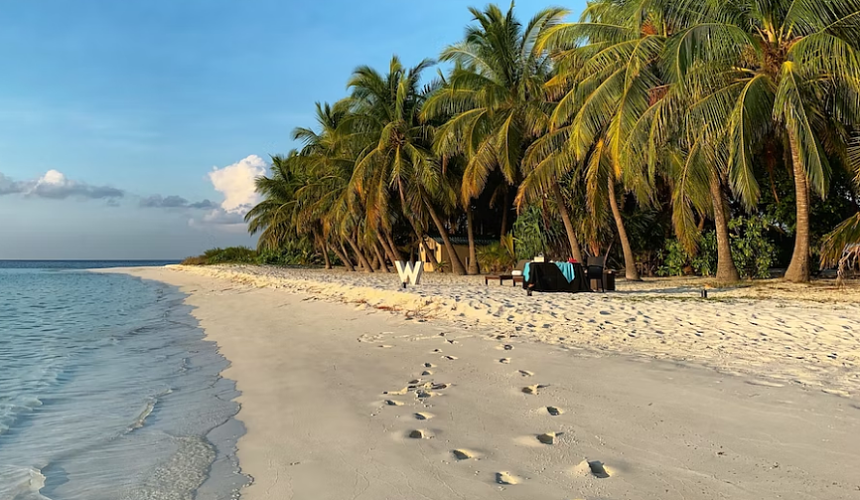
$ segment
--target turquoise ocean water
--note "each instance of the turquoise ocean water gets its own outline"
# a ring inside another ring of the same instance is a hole
[[[139,499],[214,500],[234,498],[248,479],[240,474],[234,448],[244,429],[234,418],[238,410],[235,384],[219,374],[229,364],[217,351],[215,344],[206,340],[176,288],[123,275],[89,273],[86,268],[132,265],[161,265],[161,262],[58,262],[0,261],[0,500],[135,500]]]

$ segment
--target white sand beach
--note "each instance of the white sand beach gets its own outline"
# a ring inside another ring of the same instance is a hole
[[[364,275],[337,271],[225,268],[149,268],[113,270],[180,286],[202,327],[232,365],[223,375],[237,381],[247,434],[238,442],[240,466],[255,479],[242,499],[566,499],[819,499],[860,499],[860,324],[855,291],[810,294],[798,301],[796,289],[762,300],[755,290],[712,291],[710,300],[698,300],[698,283],[621,283],[618,293],[526,296],[522,289],[483,284],[483,279],[427,275],[423,285],[402,292],[394,275]]]

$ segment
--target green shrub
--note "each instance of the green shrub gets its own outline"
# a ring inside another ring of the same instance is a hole
[[[708,277],[715,276],[717,271],[718,257],[718,253],[716,235],[715,231],[709,231],[702,236],[699,243],[699,249],[696,255],[690,257],[690,264],[696,274]]]
[[[671,239],[666,241],[663,249],[660,254],[663,262],[658,266],[657,273],[658,276],[680,276],[684,275],[684,270],[688,265],[690,260],[689,255],[684,249],[680,242],[675,239]]]
[[[744,278],[767,278],[776,253],[776,247],[767,234],[772,225],[767,218],[759,216],[733,218],[729,223],[732,258],[740,276]],[[699,276],[715,276],[717,268],[718,255],[716,235],[713,230],[702,235],[697,255],[688,254],[676,239],[668,240],[660,254],[661,263],[657,271],[658,276],[681,276],[687,274],[688,267]]]
[[[517,261],[513,251],[513,238],[510,234],[504,238],[504,242],[496,242],[490,245],[477,247],[477,258],[480,268],[484,272],[500,272],[512,269]]]
[[[322,265],[324,261],[322,256],[314,248],[309,239],[305,238],[288,240],[278,250],[266,250],[259,253],[256,260],[257,264],[266,265],[297,266],[307,266]]]
[[[760,216],[738,217],[733,219],[728,223],[731,234],[732,257],[741,277],[762,278],[767,278],[776,253],[776,249],[774,244],[767,234],[772,225],[768,219]]]

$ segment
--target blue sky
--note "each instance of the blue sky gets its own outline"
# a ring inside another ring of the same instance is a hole
[[[35,0],[5,3],[0,22],[0,58],[4,69],[0,84],[0,259],[142,258],[181,258],[214,246],[255,245],[239,220],[243,208],[253,201],[248,193],[248,178],[263,170],[269,155],[288,151],[293,145],[288,136],[294,127],[312,125],[314,101],[334,101],[345,95],[345,83],[351,71],[362,63],[384,68],[394,52],[408,64],[437,55],[444,46],[459,39],[471,18],[466,6],[486,4],[453,0],[278,1],[262,0]],[[523,22],[550,2],[526,0],[517,2],[517,13]],[[578,0],[559,4],[578,13],[585,2]]]

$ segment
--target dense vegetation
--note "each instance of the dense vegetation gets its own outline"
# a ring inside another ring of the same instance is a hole
[[[306,266],[321,265],[323,261],[322,257],[318,254],[308,240],[296,239],[285,242],[283,246],[277,249],[258,251],[244,247],[215,248],[208,250],[201,255],[187,258],[181,262],[184,265],[246,264],[263,264],[289,266],[287,265]]]
[[[306,242],[328,267],[335,257],[349,269],[387,270],[390,263],[413,255],[428,235],[439,236],[452,258],[444,266],[459,274],[510,265],[519,257],[605,255],[624,268],[628,280],[647,274],[700,273],[728,282],[743,276],[766,276],[771,266],[787,266],[786,279],[808,281],[815,256],[833,264],[847,244],[860,239],[857,191],[860,169],[857,127],[860,115],[860,0],[599,0],[590,2],[578,22],[568,22],[565,9],[547,8],[525,24],[496,5],[470,10],[473,19],[463,38],[440,53],[438,74],[432,78],[430,59],[408,68],[395,56],[384,72],[361,65],[348,80],[348,96],[334,104],[317,104],[317,124],[293,131],[302,148],[272,159],[271,173],[256,182],[264,200],[246,215],[251,233],[259,233],[259,250],[292,254],[299,240]],[[449,237],[466,235],[470,243],[469,269],[456,256]],[[496,237],[500,244],[477,249],[476,235]]]

